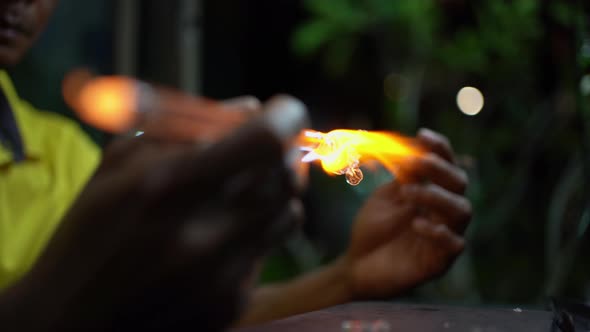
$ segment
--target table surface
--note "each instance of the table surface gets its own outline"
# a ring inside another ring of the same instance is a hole
[[[366,303],[352,303],[296,316],[259,326],[235,330],[235,332],[269,332],[273,331],[290,332],[343,332],[342,324],[346,321],[366,321],[370,322],[380,320],[386,321],[390,326],[389,332],[395,332],[399,331],[408,332],[418,331],[423,332],[447,332],[451,331],[468,332],[502,332],[515,331],[547,332],[551,331],[553,313],[546,311],[527,310],[516,308],[497,309],[481,308],[469,308],[428,305],[411,305],[381,302],[370,302]]]

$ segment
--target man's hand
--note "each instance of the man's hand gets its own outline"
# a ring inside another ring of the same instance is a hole
[[[301,205],[297,198],[299,183],[286,163],[292,141],[308,123],[304,106],[298,101],[284,97],[275,99],[265,106],[266,111],[228,137],[212,145],[164,140],[146,136],[119,141],[106,152],[104,162],[67,215],[44,253],[27,277],[8,293],[14,306],[0,309],[12,311],[11,321],[21,320],[15,325],[20,331],[33,330],[79,328],[86,330],[165,330],[176,329],[218,330],[237,317],[249,276],[258,260],[296,225],[301,215]]]
[[[467,183],[467,175],[455,164],[452,150],[446,138],[429,130],[421,130],[418,135],[418,140],[430,153],[413,160],[405,168],[404,179],[411,179],[402,183],[397,181],[378,189],[368,200],[357,216],[349,250],[340,262],[346,266],[353,298],[360,299],[390,297],[444,273],[464,247],[463,234],[471,216],[471,207],[469,201],[463,196]]]
[[[471,211],[470,202],[463,196],[467,183],[466,174],[455,165],[453,154],[447,139],[431,131],[423,130],[418,135],[418,140],[430,153],[414,160],[404,167],[403,183],[396,181],[377,190],[368,200],[357,216],[349,249],[342,257],[333,263],[288,283],[263,287],[255,292],[249,309],[240,321],[240,325],[249,325],[320,309],[354,300],[360,300],[392,297],[407,289],[437,276],[444,272],[464,247],[463,233],[470,219]]]

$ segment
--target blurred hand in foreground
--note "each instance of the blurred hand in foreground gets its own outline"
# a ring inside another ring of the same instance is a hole
[[[106,151],[103,163],[69,212],[39,261],[23,280],[5,293],[1,301],[0,316],[8,317],[3,324],[13,321],[15,330],[25,331],[63,330],[70,327],[104,331],[151,330],[220,330],[237,317],[247,286],[248,278],[259,259],[295,226],[302,213],[298,195],[301,183],[288,166],[288,159],[298,156],[290,143],[308,123],[305,107],[298,101],[288,97],[277,97],[264,106],[265,111],[221,141],[206,145],[195,142],[180,142],[146,136],[119,140]],[[233,107],[240,108],[240,103],[233,103]]]

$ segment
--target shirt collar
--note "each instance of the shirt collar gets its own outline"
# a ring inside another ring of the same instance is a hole
[[[5,142],[0,145],[0,165],[16,162],[24,159],[37,158],[41,151],[39,142],[36,141],[32,132],[36,128],[30,128],[30,123],[34,121],[27,112],[22,109],[27,107],[27,104],[20,99],[8,74],[4,71],[0,71],[0,87],[1,91],[0,100],[0,115],[0,121],[6,121],[7,125],[3,125],[4,129],[1,139]]]

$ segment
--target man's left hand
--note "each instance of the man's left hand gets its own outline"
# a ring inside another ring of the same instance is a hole
[[[381,298],[390,297],[438,276],[445,272],[464,248],[465,242],[462,236],[471,218],[471,206],[469,201],[463,196],[467,185],[467,174],[456,165],[453,152],[447,139],[439,134],[423,128],[418,134],[417,140],[428,152],[416,158],[406,165],[403,181],[396,181],[380,188],[371,196],[362,208],[356,218],[349,249],[341,261],[344,265],[348,275],[353,299]]]

